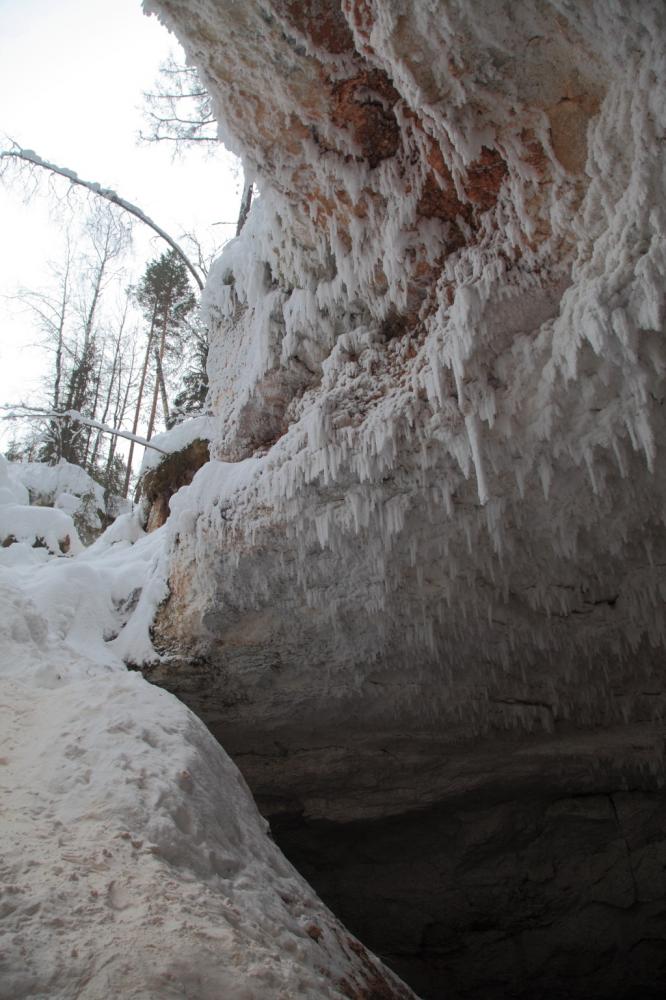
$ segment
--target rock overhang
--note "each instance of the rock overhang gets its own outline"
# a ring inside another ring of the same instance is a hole
[[[215,333],[210,364],[214,427],[211,468],[201,472],[172,520],[172,597],[156,628],[160,643],[177,657],[158,671],[166,684],[185,686],[213,725],[248,734],[245,749],[300,728],[337,727],[353,745],[368,732],[425,732],[449,744],[520,731],[546,741],[572,727],[659,726],[664,713],[660,679],[664,634],[663,414],[664,220],[658,205],[660,107],[653,82],[663,73],[659,4],[632,4],[611,14],[603,3],[571,8],[555,3],[402,5],[394,0],[201,4],[191,0],[161,0],[156,6],[198,66],[216,102],[223,132],[257,178],[262,194],[245,229],[212,272],[204,302]],[[190,657],[197,656],[196,683],[181,679]]]

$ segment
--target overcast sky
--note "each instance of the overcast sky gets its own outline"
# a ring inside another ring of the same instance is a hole
[[[0,0],[0,132],[47,159],[73,169],[81,176],[111,188],[138,205],[177,239],[183,231],[196,231],[205,240],[233,233],[233,228],[211,227],[212,223],[237,217],[239,194],[232,158],[222,149],[211,160],[193,151],[174,163],[166,145],[137,145],[136,136],[142,124],[142,92],[151,89],[160,64],[171,50],[178,51],[178,43],[154,17],[144,17],[139,0]],[[28,347],[38,338],[12,298],[19,287],[37,288],[47,280],[49,260],[58,256],[62,227],[51,219],[47,194],[35,195],[24,205],[20,189],[0,186],[0,403],[29,398],[44,370],[44,355]],[[158,256],[165,248],[163,244],[149,244],[147,234],[138,252]]]

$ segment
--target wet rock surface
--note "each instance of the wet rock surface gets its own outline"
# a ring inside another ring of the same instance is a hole
[[[661,997],[666,983],[666,906],[664,902],[666,859],[666,803],[661,793],[628,791],[561,798],[523,797],[493,802],[488,795],[461,796],[457,801],[388,820],[351,824],[304,823],[296,817],[272,824],[276,840],[331,908],[426,1000],[450,998],[604,998]]]

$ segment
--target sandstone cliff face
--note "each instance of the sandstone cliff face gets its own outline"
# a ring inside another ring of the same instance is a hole
[[[663,780],[664,512],[664,278],[666,273],[663,142],[666,131],[666,16],[661,2],[442,0],[411,4],[395,0],[156,1],[150,4],[178,35],[215,97],[223,136],[255,176],[262,194],[241,237],[229,246],[211,273],[205,302],[215,333],[210,372],[216,429],[209,463],[171,506],[171,596],[155,627],[167,659],[152,674],[194,706],[238,760],[266,812],[301,812],[311,820],[370,821],[501,787],[503,797],[605,793],[628,787],[653,792]]]

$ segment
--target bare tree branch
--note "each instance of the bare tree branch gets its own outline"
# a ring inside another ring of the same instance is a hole
[[[69,421],[73,423],[99,430],[100,432],[127,439],[144,447],[153,449],[165,455],[170,453],[142,437],[135,434],[105,425],[100,422],[84,416],[76,410],[70,410],[58,412],[22,404],[13,405],[0,405],[0,410],[4,411],[4,420],[42,419],[53,421]]]
[[[159,75],[152,91],[144,93],[145,104],[144,113],[148,129],[139,133],[139,138],[146,142],[158,142],[169,141],[175,144],[176,155],[193,143],[213,148],[219,145],[216,121],[210,96],[203,86],[197,70],[193,67],[178,62],[171,54],[160,67]]]
[[[114,190],[102,187],[99,183],[87,181],[77,176],[76,172],[43,159],[32,150],[24,149],[13,143],[12,148],[5,150],[0,150],[0,160],[15,159],[42,168],[53,174],[63,177],[72,185],[82,187],[124,210],[145,224],[161,237],[180,257],[195,281],[200,291],[203,291],[203,280],[184,252],[172,237],[148,216],[137,206],[119,196]]]

